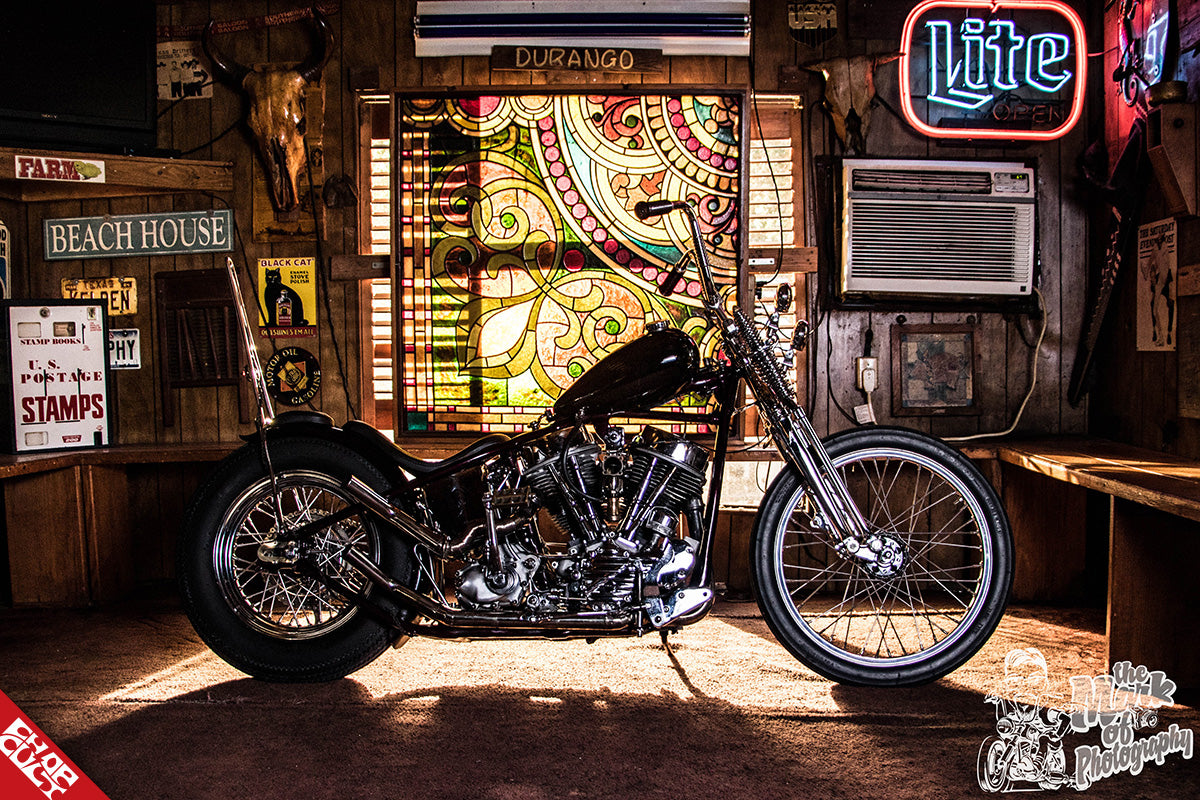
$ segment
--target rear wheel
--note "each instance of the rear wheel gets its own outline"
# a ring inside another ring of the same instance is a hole
[[[800,474],[788,469],[769,488],[755,525],[752,541],[752,574],[760,607],[777,638],[794,656],[825,677],[847,684],[891,686],[915,685],[940,678],[965,662],[987,641],[1003,613],[1012,581],[1012,541],[1007,519],[993,489],[970,461],[948,445],[917,432],[890,428],[860,428],[830,437],[824,445],[872,532],[856,555],[836,538],[816,508]]]
[[[302,566],[301,555],[317,564],[321,572],[356,592],[370,590],[366,577],[342,558],[347,547],[358,551],[402,582],[409,583],[413,573],[411,557],[405,544],[366,515],[353,515],[295,543],[279,539],[277,518],[292,529],[344,510],[354,503],[342,486],[353,475],[382,491],[388,483],[377,470],[349,449],[322,439],[286,436],[270,444],[277,491],[273,491],[257,445],[247,446],[230,457],[193,500],[185,517],[179,552],[179,572],[184,608],[201,638],[223,659],[251,676],[274,681],[324,681],[340,678],[377,658],[395,638],[396,631],[375,621],[340,594],[325,585]]]

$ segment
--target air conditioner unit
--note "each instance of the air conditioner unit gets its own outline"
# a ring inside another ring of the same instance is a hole
[[[896,160],[892,159],[845,159],[843,163],[843,227],[842,270],[839,288],[841,300],[906,299],[931,300],[1029,298],[1034,284],[1036,215],[1034,170],[1020,163]]]

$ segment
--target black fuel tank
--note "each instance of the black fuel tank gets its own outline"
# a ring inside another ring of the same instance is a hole
[[[691,337],[679,330],[671,328],[651,328],[645,335],[622,346],[596,363],[559,397],[553,408],[556,419],[572,419],[579,416],[614,415],[629,411],[648,410],[669,401],[678,395],[701,364],[698,349]]]

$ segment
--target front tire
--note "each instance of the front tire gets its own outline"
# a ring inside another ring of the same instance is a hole
[[[847,685],[908,686],[934,681],[962,665],[987,641],[1003,614],[1012,580],[1012,540],[1007,518],[992,487],[967,458],[939,440],[905,429],[871,427],[842,432],[825,440],[826,449],[875,537],[881,554],[874,564],[851,556],[824,523],[812,502],[803,479],[795,470],[784,470],[767,491],[752,536],[751,571],[760,608],[776,637],[794,656],[821,675]]]
[[[993,793],[1007,791],[1011,788],[1011,781],[1008,775],[1009,766],[1012,759],[1012,746],[995,736],[986,738],[981,747],[978,758],[977,773],[979,785],[984,791]]]
[[[396,634],[292,563],[294,554],[276,538],[276,499],[257,444],[249,445],[230,456],[195,496],[185,515],[179,549],[178,572],[184,609],[204,642],[226,662],[258,679],[286,682],[313,682],[339,679],[374,660],[391,644]],[[353,475],[380,491],[388,487],[382,473],[343,445],[317,438],[284,436],[272,439],[269,451],[278,489],[278,501],[286,526],[299,526],[355,504],[342,486]],[[405,544],[366,515],[357,515],[317,532],[305,546],[313,550],[323,572],[355,590],[370,590],[366,578],[340,558],[341,547],[353,546],[401,582],[410,583],[413,573],[411,556]]]

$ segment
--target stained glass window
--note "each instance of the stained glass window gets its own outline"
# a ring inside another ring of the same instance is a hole
[[[516,431],[535,418],[594,361],[641,334],[648,322],[663,319],[695,336],[705,357],[715,355],[716,342],[699,312],[699,284],[693,272],[671,300],[658,295],[657,280],[681,255],[689,234],[681,214],[640,222],[632,211],[639,200],[688,199],[697,208],[705,243],[720,282],[734,283],[741,235],[741,112],[739,95],[652,94],[635,96],[514,94],[453,96],[400,95],[396,102],[395,167],[398,176],[396,276],[402,375],[401,431]],[[685,397],[678,407],[699,412],[702,399]]]

